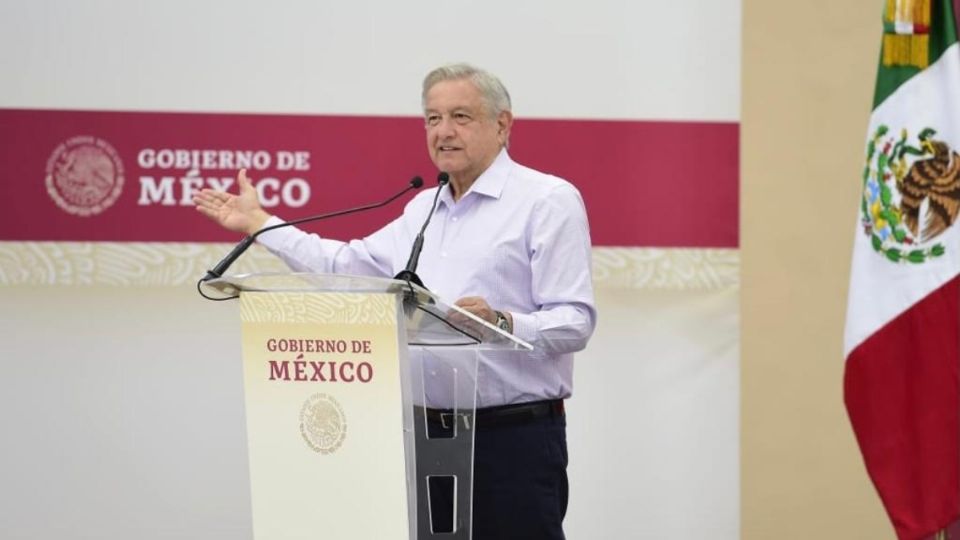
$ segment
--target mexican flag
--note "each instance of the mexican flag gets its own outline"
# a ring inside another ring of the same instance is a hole
[[[960,360],[960,228],[957,224],[960,207],[960,62],[956,14],[960,12],[960,0],[886,0],[884,12],[884,33],[872,114],[867,133],[858,224],[855,239],[845,335],[845,403],[869,474],[900,539],[922,539],[936,535],[946,537],[945,530],[960,517],[960,405],[958,398],[958,364]]]

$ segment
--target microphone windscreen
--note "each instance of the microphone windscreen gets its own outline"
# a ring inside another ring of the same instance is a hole
[[[438,182],[441,186],[447,184],[449,181],[449,174],[446,172],[440,172],[438,176]]]
[[[419,176],[415,176],[410,182],[410,186],[416,189],[419,189],[423,184],[423,179]]]

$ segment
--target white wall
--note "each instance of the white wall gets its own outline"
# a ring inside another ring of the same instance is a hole
[[[570,118],[735,120],[739,119],[740,5],[738,0],[554,2],[542,0],[468,0],[392,2],[381,0],[334,2],[286,0],[267,2],[213,0],[201,1],[173,0],[161,2],[36,0],[29,2],[3,1],[0,5],[0,63],[4,85],[0,85],[0,106],[55,108],[419,115],[419,84],[426,71],[442,63],[467,60],[499,74],[512,93],[518,117]]]
[[[58,539],[62,538],[137,539],[181,538],[232,539],[251,537],[249,479],[247,469],[239,338],[239,315],[236,305],[203,301],[189,288],[21,287],[0,289],[2,339],[0,343],[0,424],[4,430],[0,461],[0,537],[11,539]]]

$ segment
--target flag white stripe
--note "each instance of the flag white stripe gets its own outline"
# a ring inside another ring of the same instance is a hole
[[[870,237],[864,233],[858,214],[844,342],[844,356],[848,355],[854,348],[897,316],[953,278],[960,270],[960,226],[953,226],[929,244],[940,243],[947,249],[945,255],[918,265],[909,263],[893,263],[872,248]],[[960,72],[960,44],[954,43],[934,64],[905,83],[874,110],[867,133],[867,140],[871,138],[880,124],[890,127],[890,135],[898,139],[900,130],[907,128],[912,146],[916,144],[916,136],[923,128],[930,127],[936,129],[935,139],[944,141],[954,149],[960,149]]]

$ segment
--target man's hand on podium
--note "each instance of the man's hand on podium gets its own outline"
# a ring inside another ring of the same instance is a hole
[[[496,326],[498,318],[497,313],[488,303],[483,297],[475,296],[462,298],[453,303],[454,305]],[[450,314],[450,322],[461,325],[474,332],[482,336],[487,337],[489,330],[460,314],[456,312]],[[512,329],[512,313],[507,312],[503,314],[507,319]]]

